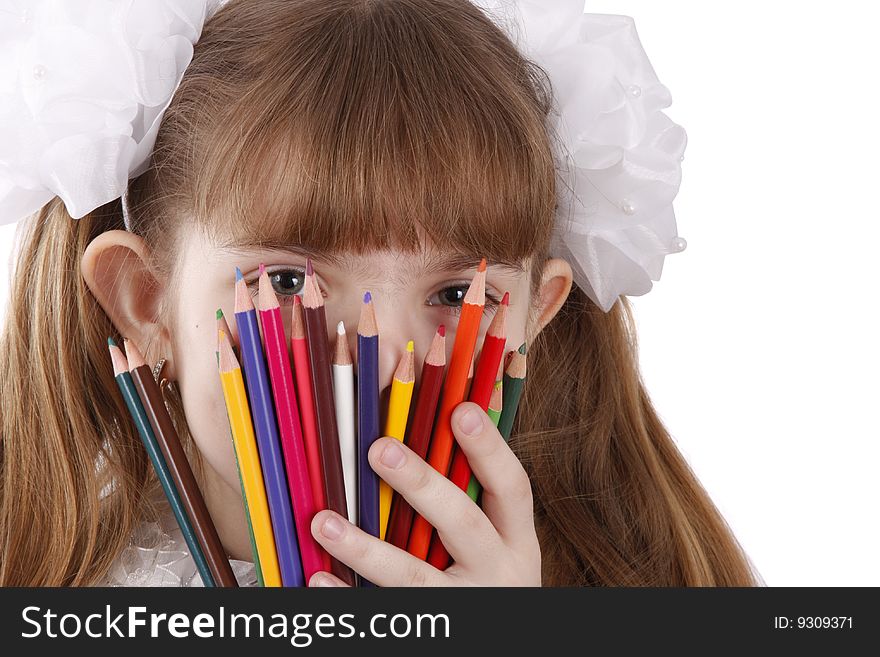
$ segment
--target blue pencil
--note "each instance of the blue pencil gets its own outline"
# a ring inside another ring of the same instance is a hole
[[[357,332],[358,345],[357,352],[358,365],[357,388],[358,428],[357,434],[358,452],[358,520],[360,529],[378,538],[380,533],[379,508],[379,477],[369,464],[368,453],[371,446],[380,434],[378,361],[379,353],[379,336],[371,294],[368,290],[364,296]],[[374,586],[370,582],[362,578],[362,586]]]
[[[266,363],[254,304],[240,270],[236,266],[235,303],[234,312],[239,335],[239,347],[243,360],[248,395],[267,496],[283,585],[289,587],[301,587],[305,584],[282,453]]]

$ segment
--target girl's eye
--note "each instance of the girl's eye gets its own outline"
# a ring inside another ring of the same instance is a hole
[[[280,297],[279,301],[283,301],[284,297],[291,298],[302,293],[305,280],[305,270],[298,268],[286,268],[267,272],[269,279],[276,294]],[[247,285],[252,290],[252,294],[256,294],[259,287],[259,279],[257,278]]]
[[[428,306],[441,305],[448,307],[447,312],[458,316],[461,312],[464,299],[471,282],[468,282],[447,287],[442,289],[430,297],[426,302]],[[500,303],[500,299],[486,291],[485,296],[485,304],[483,310],[484,315],[491,314]],[[436,298],[436,302],[431,301]]]

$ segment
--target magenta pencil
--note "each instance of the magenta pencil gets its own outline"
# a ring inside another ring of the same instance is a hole
[[[259,282],[259,313],[263,330],[266,355],[278,423],[280,440],[286,468],[288,486],[292,504],[300,554],[306,584],[314,573],[324,569],[323,559],[320,547],[312,535],[310,525],[316,510],[306,460],[300,414],[294,386],[293,378],[280,306],[263,265],[261,264]]]

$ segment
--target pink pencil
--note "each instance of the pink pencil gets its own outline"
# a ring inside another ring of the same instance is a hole
[[[304,577],[307,583],[314,573],[324,569],[323,551],[313,537],[310,526],[316,511],[306,460],[299,410],[295,392],[283,322],[279,304],[263,265],[261,263],[259,282],[259,313],[263,330],[266,356],[277,417],[279,434],[285,465]]]
[[[316,512],[328,508],[325,491],[319,438],[312,390],[310,361],[305,330],[301,296],[295,294],[292,309],[291,336],[291,349],[293,356],[297,393],[301,415],[305,452],[311,487]],[[332,569],[329,553],[320,548],[324,564],[323,570],[328,572]]]

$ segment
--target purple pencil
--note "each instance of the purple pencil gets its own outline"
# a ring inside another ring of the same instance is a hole
[[[266,364],[254,304],[240,270],[236,266],[235,303],[235,316],[246,379],[246,384],[255,432],[283,585],[287,587],[304,587],[304,578],[286,477]]]
[[[358,367],[357,387],[358,429],[357,433],[358,455],[358,520],[360,529],[378,538],[380,533],[379,512],[379,478],[370,465],[368,459],[368,452],[372,444],[380,436],[378,362],[378,330],[370,291],[364,294],[357,332],[358,347],[357,352]],[[370,582],[362,578],[361,582],[363,586],[373,586]]]

